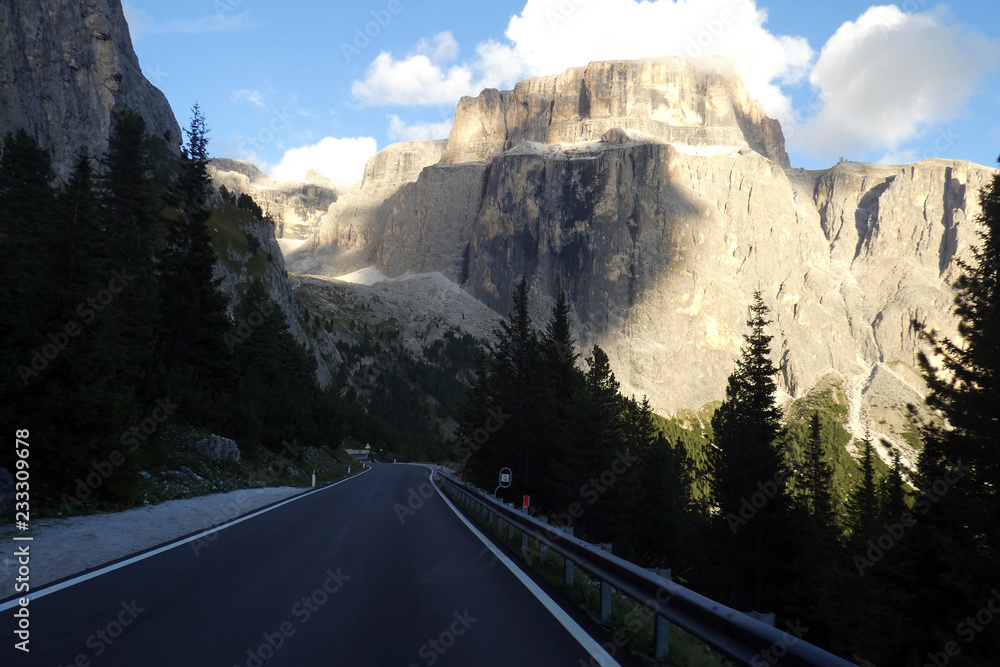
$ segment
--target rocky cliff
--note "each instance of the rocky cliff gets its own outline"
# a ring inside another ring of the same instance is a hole
[[[368,179],[350,208],[331,207],[315,237],[290,259],[291,271],[339,275],[371,264],[391,277],[408,272],[440,271],[497,312],[509,312],[513,287],[522,274],[529,278],[537,318],[546,318],[558,289],[567,291],[582,344],[599,343],[609,354],[624,392],[645,393],[660,412],[698,407],[723,397],[726,380],[739,354],[750,295],[759,288],[772,311],[773,357],[783,367],[779,385],[786,398],[801,397],[814,388],[837,383],[850,404],[850,424],[858,434],[866,424],[905,448],[906,403],[920,404],[924,388],[914,365],[919,345],[910,321],[915,318],[951,335],[956,329],[949,311],[958,258],[967,257],[979,208],[977,194],[994,170],[963,162],[932,160],[902,167],[847,163],[811,173],[788,167],[778,123],[766,118],[733,78],[697,71],[673,60],[632,63],[597,63],[556,76],[520,82],[515,90],[462,99],[442,160],[427,164],[415,178]],[[386,160],[418,150],[405,144],[386,148]]]
[[[524,142],[550,144],[600,140],[609,130],[620,129],[633,136],[643,135],[664,141],[696,146],[720,145],[749,148],[787,167],[788,160],[780,127],[776,120],[767,118],[759,102],[750,98],[739,77],[703,69],[680,57],[650,60],[596,62],[584,67],[570,69],[558,75],[533,78],[519,82],[512,91],[485,90],[476,98],[465,97],[458,103],[444,161],[451,163],[485,161]]]
[[[280,240],[306,240],[312,235],[329,206],[337,200],[337,188],[331,181],[312,169],[307,173],[306,182],[279,182],[269,177],[252,164],[241,160],[217,158],[210,161],[209,173],[217,187],[223,185],[230,191],[237,194],[245,193],[252,197],[262,209],[274,219],[276,224],[275,235]]]
[[[113,110],[130,107],[146,118],[148,134],[162,138],[176,151],[182,138],[180,129],[164,95],[144,78],[135,54],[120,0],[5,0],[0,6],[0,126],[0,135],[23,127],[52,152],[54,169],[59,176],[67,177],[78,149],[85,146],[93,157],[102,155],[106,148]]]

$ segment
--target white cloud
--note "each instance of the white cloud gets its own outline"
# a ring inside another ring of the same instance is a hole
[[[452,121],[447,121],[436,123],[420,123],[408,124],[401,120],[397,115],[393,114],[390,118],[390,123],[387,133],[388,137],[395,141],[413,141],[448,138],[449,133],[452,125]]]
[[[468,65],[455,65],[444,70],[445,65],[457,56],[458,49],[457,44],[451,34],[446,32],[436,35],[432,41],[422,40],[414,53],[402,60],[396,60],[387,52],[380,53],[370,65],[363,81],[354,81],[351,88],[352,95],[368,105],[383,105],[387,104],[410,106],[454,104],[462,95],[477,94],[478,90],[472,80],[473,73]]]
[[[265,103],[263,95],[260,90],[253,90],[241,89],[239,90],[234,90],[230,96],[230,101],[238,102],[239,101],[245,101],[259,107],[264,107]]]
[[[919,14],[906,14],[894,6],[872,6],[855,21],[844,23],[825,45],[810,75],[810,82],[818,91],[821,107],[796,130],[790,127],[786,131],[799,149],[817,156],[825,156],[858,147],[873,147],[889,149],[883,160],[906,159],[913,151],[895,152],[904,142],[920,137],[923,130],[956,116],[972,94],[980,77],[996,65],[1000,54],[997,43],[949,23],[947,15],[938,11]],[[941,138],[932,136],[929,140],[937,146]]]
[[[304,181],[308,169],[315,169],[334,182],[341,194],[349,190],[363,178],[365,162],[377,152],[377,144],[375,139],[371,137],[341,138],[327,137],[317,143],[287,150],[277,165],[267,170],[270,176],[279,181]]]
[[[431,62],[441,65],[449,63],[453,61],[457,58],[459,50],[459,45],[449,30],[435,35],[430,40],[424,39],[420,40],[416,48],[416,54],[426,56]]]
[[[363,80],[354,82],[351,93],[365,105],[452,105],[463,95],[475,95],[485,87],[509,87],[523,77],[555,73],[596,60],[641,58],[680,55],[710,60],[715,66],[742,74],[751,95],[761,100],[769,114],[782,118],[790,113],[789,99],[780,91],[779,84],[799,81],[807,74],[813,53],[804,37],[775,37],[765,27],[767,12],[757,8],[754,0],[656,0],[650,3],[626,0],[528,0],[521,12],[510,19],[506,32],[507,42],[489,40],[476,45],[476,59],[443,67],[452,60],[432,60],[433,53],[457,58],[457,46],[449,33],[446,40],[437,35],[439,49],[423,42],[414,52],[398,60],[388,53],[381,53],[370,66]]]

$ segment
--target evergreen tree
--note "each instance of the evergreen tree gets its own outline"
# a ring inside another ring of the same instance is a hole
[[[467,420],[476,429],[487,423],[491,410],[501,409],[510,415],[499,430],[489,435],[489,445],[474,452],[469,462],[471,477],[484,486],[494,485],[500,467],[510,467],[513,473],[512,488],[505,492],[510,497],[545,492],[545,463],[548,459],[547,444],[541,436],[543,415],[540,409],[544,387],[539,373],[542,363],[539,342],[528,311],[528,289],[526,279],[522,277],[513,294],[513,308],[508,318],[500,323],[493,333],[493,340],[488,349],[489,364],[484,369],[483,401],[488,408],[486,413],[473,414]]]
[[[874,461],[875,453],[868,433],[862,441],[860,467],[861,478],[852,491],[847,502],[847,510],[848,526],[850,531],[852,550],[856,552],[874,532],[879,516],[879,509],[878,486],[875,477]]]
[[[959,340],[952,340],[915,323],[930,348],[931,356],[922,353],[919,358],[929,390],[927,403],[942,420],[921,429],[923,448],[919,455],[914,483],[921,492],[913,507],[917,521],[908,544],[914,564],[911,582],[917,598],[905,607],[919,658],[953,638],[956,626],[969,613],[983,607],[1000,577],[1000,551],[996,539],[996,528],[1000,523],[1000,382],[1000,176],[996,175],[981,191],[978,242],[972,249],[970,262],[958,262],[963,273],[956,282],[955,313],[958,318]],[[983,632],[972,643],[962,648],[962,659],[969,659],[971,664],[989,664],[1000,652],[1000,632]]]
[[[568,303],[564,291],[559,291],[549,320],[539,342],[543,364],[541,368],[546,388],[539,397],[541,402],[538,406],[540,414],[547,417],[541,421],[539,435],[544,445],[544,460],[538,462],[543,470],[542,477],[551,482],[536,491],[538,505],[552,510],[563,509],[573,502],[576,491],[568,485],[564,469],[567,460],[577,454],[574,436],[579,394],[583,391],[584,374],[575,364],[579,356],[575,349],[575,342],[572,336]]]
[[[115,112],[107,153],[103,156],[100,180],[103,225],[107,239],[107,255],[114,286],[118,291],[111,302],[101,303],[87,310],[86,318],[93,317],[107,309],[110,315],[109,345],[121,352],[119,365],[110,371],[116,383],[133,388],[142,402],[151,402],[165,395],[162,385],[163,367],[156,355],[156,333],[159,321],[158,288],[155,260],[155,233],[160,221],[152,180],[152,169],[145,120],[131,109]]]
[[[169,371],[169,385],[172,393],[181,397],[186,415],[198,421],[207,417],[198,412],[211,408],[205,399],[213,389],[217,391],[227,383],[231,370],[224,340],[233,330],[226,309],[228,300],[218,289],[219,279],[213,278],[216,259],[207,225],[211,214],[207,201],[212,187],[207,170],[207,128],[199,107],[195,105],[182,160],[180,174],[175,187],[175,198],[179,203],[179,214],[168,225],[167,245],[160,264],[160,355]]]
[[[810,421],[809,438],[805,452],[805,465],[803,485],[804,507],[821,533],[828,535],[836,535],[837,514],[835,500],[833,493],[833,468],[827,460],[824,452],[822,431],[818,412],[813,412]]]
[[[637,497],[635,523],[635,552],[644,555],[647,561],[667,564],[674,568],[690,562],[697,549],[693,543],[701,532],[692,495],[692,465],[682,442],[678,440],[673,446],[661,435],[656,434],[637,467]]]
[[[768,310],[760,291],[756,291],[749,309],[748,328],[741,358],[728,381],[725,400],[715,413],[712,422],[716,448],[713,453],[714,490],[720,514],[726,525],[721,531],[726,558],[723,564],[726,574],[729,602],[739,608],[762,609],[764,605],[772,604],[776,596],[768,589],[779,580],[783,549],[781,541],[787,534],[783,463],[776,444],[780,429],[780,412],[775,399],[776,385],[773,377],[777,372],[770,359],[770,335],[766,334]]]

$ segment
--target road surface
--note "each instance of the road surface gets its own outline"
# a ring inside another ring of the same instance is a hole
[[[15,650],[13,609],[1,611],[0,662],[4,665],[171,667],[187,666],[258,667],[330,665],[369,666],[577,666],[591,664],[591,653],[457,516],[446,501],[429,484],[427,467],[386,464],[211,534],[30,601],[30,654]]]

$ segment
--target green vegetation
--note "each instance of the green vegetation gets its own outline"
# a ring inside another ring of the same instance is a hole
[[[148,497],[147,475],[171,465],[186,466],[207,481],[192,486],[206,490],[229,484],[184,453],[193,441],[166,441],[173,425],[191,438],[212,432],[237,440],[250,465],[298,440],[301,449],[340,444],[347,412],[337,387],[321,390],[316,383],[314,358],[293,340],[281,312],[258,281],[246,284],[232,314],[213,274],[217,259],[251,250],[251,236],[240,230],[259,223],[248,205],[211,208],[212,190],[207,174],[207,128],[196,106],[180,158],[145,134],[145,120],[128,109],[116,114],[107,152],[96,162],[82,152],[67,183],[55,185],[47,153],[24,131],[6,135],[0,155],[0,385],[0,418],[30,434],[33,506],[40,511],[129,506]],[[12,448],[0,454],[0,464],[13,469]],[[89,477],[98,468],[108,473]]]

